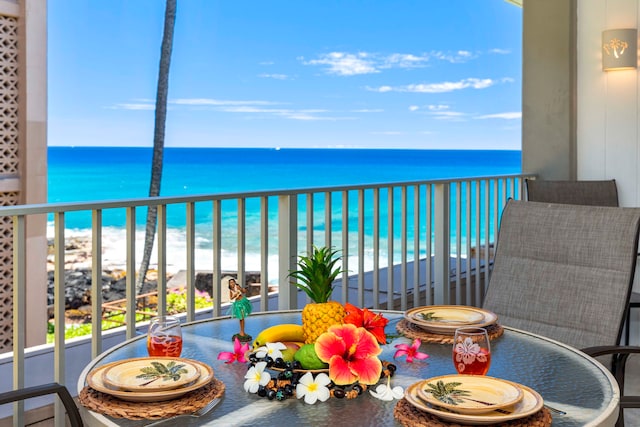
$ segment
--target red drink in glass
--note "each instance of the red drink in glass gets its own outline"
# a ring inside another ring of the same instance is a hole
[[[183,343],[182,334],[179,319],[173,316],[159,316],[151,319],[147,335],[147,347],[149,356],[160,357],[179,357],[182,351]]]
[[[489,370],[491,358],[491,354],[485,349],[480,349],[479,357],[475,357],[470,363],[466,364],[464,362],[464,356],[454,350],[453,357],[454,364],[459,374],[478,375],[485,375]]]
[[[486,329],[471,327],[465,327],[456,329],[452,354],[453,362],[456,370],[459,374],[478,375],[485,375],[488,371],[490,366],[491,356],[490,345]]]
[[[182,337],[174,335],[166,335],[162,336],[149,336],[147,342],[147,347],[149,356],[162,357],[179,357],[182,350]]]

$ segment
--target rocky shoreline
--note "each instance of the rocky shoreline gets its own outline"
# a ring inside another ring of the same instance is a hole
[[[86,238],[73,237],[65,240],[65,309],[67,313],[67,318],[77,321],[86,322],[90,321],[92,273],[91,266],[91,242]],[[126,271],[124,267],[112,266],[103,269],[101,286],[103,303],[117,302],[126,298]],[[52,315],[54,300],[54,280],[55,268],[53,252],[53,244],[50,240],[47,267],[47,304]],[[211,297],[213,293],[212,272],[196,272],[195,288],[201,292],[205,292]],[[254,295],[259,293],[260,281],[260,272],[245,272],[248,295]],[[157,270],[150,268],[140,295],[156,292],[157,287]],[[184,287],[186,283],[184,272],[180,272],[166,276],[168,289]],[[223,279],[221,294],[223,303],[228,301],[228,292],[224,286],[227,280]],[[231,271],[222,271],[222,278],[232,277],[237,278],[237,272]]]

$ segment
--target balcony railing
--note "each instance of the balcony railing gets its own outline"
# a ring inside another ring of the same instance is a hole
[[[525,175],[503,175],[487,177],[242,193],[215,194],[184,197],[163,197],[97,202],[0,207],[0,216],[13,216],[14,284],[13,311],[13,357],[0,355],[0,376],[14,380],[0,383],[0,392],[52,380],[68,385],[72,391],[84,360],[89,360],[114,343],[114,335],[101,330],[100,321],[93,321],[91,338],[65,343],[65,234],[68,215],[85,215],[91,219],[92,269],[91,305],[92,319],[101,319],[104,221],[112,211],[124,212],[126,289],[126,326],[115,341],[133,337],[139,332],[135,321],[137,253],[140,247],[143,226],[139,225],[148,207],[157,206],[158,222],[156,238],[157,263],[158,313],[166,312],[167,276],[167,258],[173,255],[167,243],[167,212],[179,210],[185,214],[181,229],[185,238],[186,321],[224,315],[221,286],[222,272],[231,268],[223,262],[221,253],[235,253],[236,264],[230,267],[236,271],[239,283],[245,283],[249,255],[258,260],[261,282],[259,294],[251,299],[256,311],[298,308],[307,303],[306,296],[289,284],[288,271],[295,269],[297,256],[310,250],[313,245],[332,247],[340,251],[344,273],[336,283],[333,300],[374,308],[405,310],[414,306],[451,303],[481,305],[492,259],[492,251],[502,209],[509,198],[521,199]],[[54,282],[54,345],[25,349],[25,320],[28,315],[25,299],[28,262],[25,233],[27,217],[45,214],[51,219],[55,263]],[[195,282],[197,271],[212,271],[212,307],[202,313],[195,308]],[[49,354],[52,366],[46,369],[54,378],[34,378],[27,359]],[[197,255],[203,251],[211,255],[208,263],[196,265]],[[22,419],[24,407],[18,403],[14,408],[14,421]],[[196,241],[203,229],[210,238],[207,247]],[[198,221],[196,213],[208,212],[206,222]],[[62,406],[56,403],[56,418],[60,418]],[[248,216],[257,227],[248,228]],[[235,232],[229,233],[229,222]]]

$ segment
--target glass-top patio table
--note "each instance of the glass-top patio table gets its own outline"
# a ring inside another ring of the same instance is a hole
[[[232,351],[231,336],[238,331],[238,319],[219,318],[183,324],[184,347],[181,357],[198,360],[213,367],[216,378],[224,382],[226,389],[220,403],[209,414],[196,419],[180,420],[180,425],[244,426],[249,425],[269,426],[274,425],[384,426],[401,425],[392,414],[397,401],[381,401],[366,393],[352,400],[331,398],[327,401],[310,405],[292,397],[283,401],[270,400],[245,392],[243,386],[247,365],[236,363],[228,365],[216,359],[220,351]],[[532,388],[541,394],[547,404],[565,411],[566,415],[553,415],[553,426],[613,426],[618,416],[619,389],[614,379],[603,365],[580,352],[557,342],[522,331],[505,328],[504,335],[492,341],[492,362],[487,375],[517,382]],[[392,361],[398,366],[390,385],[406,388],[419,380],[442,375],[455,374],[451,353],[451,344],[422,344],[421,351],[430,354],[429,359],[407,363],[404,358],[393,361],[394,344],[411,342],[408,338],[400,337],[383,346],[382,360]],[[78,383],[78,393],[86,384],[86,376],[94,367],[123,359],[147,356],[145,336],[139,336],[103,353],[84,369]],[[246,331],[255,337],[263,328],[280,323],[301,323],[300,311],[254,313],[247,320]],[[143,426],[151,421],[134,421],[106,416],[80,407],[86,425],[115,426]],[[397,334],[395,326],[403,317],[403,313],[396,311],[381,311],[390,320],[386,334]]]

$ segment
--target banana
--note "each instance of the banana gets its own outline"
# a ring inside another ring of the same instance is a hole
[[[301,325],[295,324],[279,324],[267,328],[260,332],[254,341],[253,346],[254,349],[271,342],[304,342],[304,337]]]

